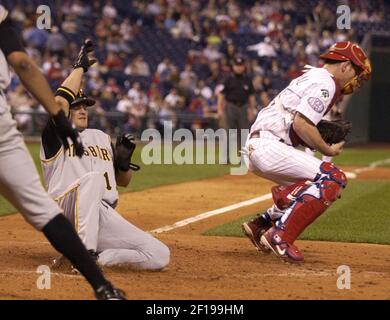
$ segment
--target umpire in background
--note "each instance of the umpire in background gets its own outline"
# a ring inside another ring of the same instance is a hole
[[[237,150],[241,150],[241,129],[249,129],[250,122],[253,120],[256,102],[254,94],[254,89],[252,83],[252,79],[246,72],[246,68],[244,58],[240,55],[236,55],[232,62],[232,73],[223,83],[223,88],[218,97],[218,101],[217,105],[218,109],[218,118],[223,121],[225,129],[237,129]],[[228,147],[228,162],[231,162],[230,151]]]

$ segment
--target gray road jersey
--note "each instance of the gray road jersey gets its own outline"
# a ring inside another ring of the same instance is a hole
[[[0,114],[2,114],[6,111],[9,111],[9,107],[7,103],[6,104],[6,99],[4,91],[9,85],[11,80],[10,79],[10,73],[7,61],[2,50],[0,48]]]
[[[8,63],[2,50],[0,48],[0,91],[4,90],[9,86],[10,82],[10,73],[8,65]],[[5,20],[8,14],[7,10],[1,5],[0,6],[0,24]]]

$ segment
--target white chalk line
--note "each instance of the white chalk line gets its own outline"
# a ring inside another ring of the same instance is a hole
[[[210,217],[224,213],[238,209],[243,207],[248,206],[268,200],[272,198],[272,194],[268,193],[258,197],[254,198],[241,202],[217,209],[210,211],[205,212],[195,216],[193,216],[177,222],[171,225],[169,225],[149,231],[150,233],[154,233],[158,234],[170,231],[190,224],[202,220],[206,219]]]
[[[390,164],[390,158],[387,158],[387,159],[376,161],[371,163],[366,167],[364,167],[353,170],[355,174],[356,173],[357,174],[368,171],[373,170],[378,167],[385,164]]]
[[[200,214],[177,222],[171,225],[169,225],[149,231],[151,233],[155,233],[157,234],[167,232],[190,224],[217,215],[231,211],[247,206],[248,206],[268,200],[272,198],[271,192],[258,197],[224,207],[210,211],[205,212]],[[371,163],[366,167],[356,169],[351,172],[346,172],[347,178],[351,179],[355,179],[359,173],[371,170],[373,170],[379,166],[385,164],[390,163],[390,158],[385,159],[377,161]]]
[[[41,273],[36,272],[36,271],[20,270],[0,270],[0,275],[15,274],[29,274],[38,275],[38,277]],[[82,278],[82,276],[80,275],[74,275],[63,273],[51,272],[50,275],[61,276],[59,277],[76,278]]]
[[[231,205],[221,208],[210,211],[205,212],[195,216],[179,221],[171,225],[169,225],[150,231],[152,233],[161,233],[169,231],[204,219],[230,211],[232,211],[242,207],[248,206],[264,201],[271,199],[272,197],[271,193],[269,193],[264,195],[251,199]]]

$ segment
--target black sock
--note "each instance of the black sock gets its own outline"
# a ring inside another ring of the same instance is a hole
[[[101,286],[107,284],[108,282],[104,277],[100,269],[93,260],[78,236],[72,225],[62,214],[59,214],[54,218],[44,227],[42,231],[54,248],[70,260],[74,267],[78,269],[80,272],[87,280],[95,290]]]

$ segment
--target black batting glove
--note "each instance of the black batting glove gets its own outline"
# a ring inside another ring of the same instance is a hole
[[[88,71],[89,67],[93,65],[97,60],[95,59],[90,59],[88,56],[89,53],[93,51],[93,44],[92,40],[88,39],[86,39],[80,50],[77,60],[73,65],[74,70],[75,69],[80,67],[84,69],[84,73]]]
[[[65,114],[63,110],[60,110],[56,115],[52,117],[56,130],[57,135],[61,141],[66,151],[69,147],[69,144],[67,138],[71,139],[74,145],[76,155],[81,158],[83,154],[84,150],[79,134],[74,125],[70,123]]]
[[[115,149],[115,157],[114,164],[115,168],[121,171],[127,171],[130,169],[136,171],[140,169],[137,165],[131,163],[131,159],[133,154],[136,147],[135,141],[135,137],[130,134],[125,134],[118,137],[116,142]]]

